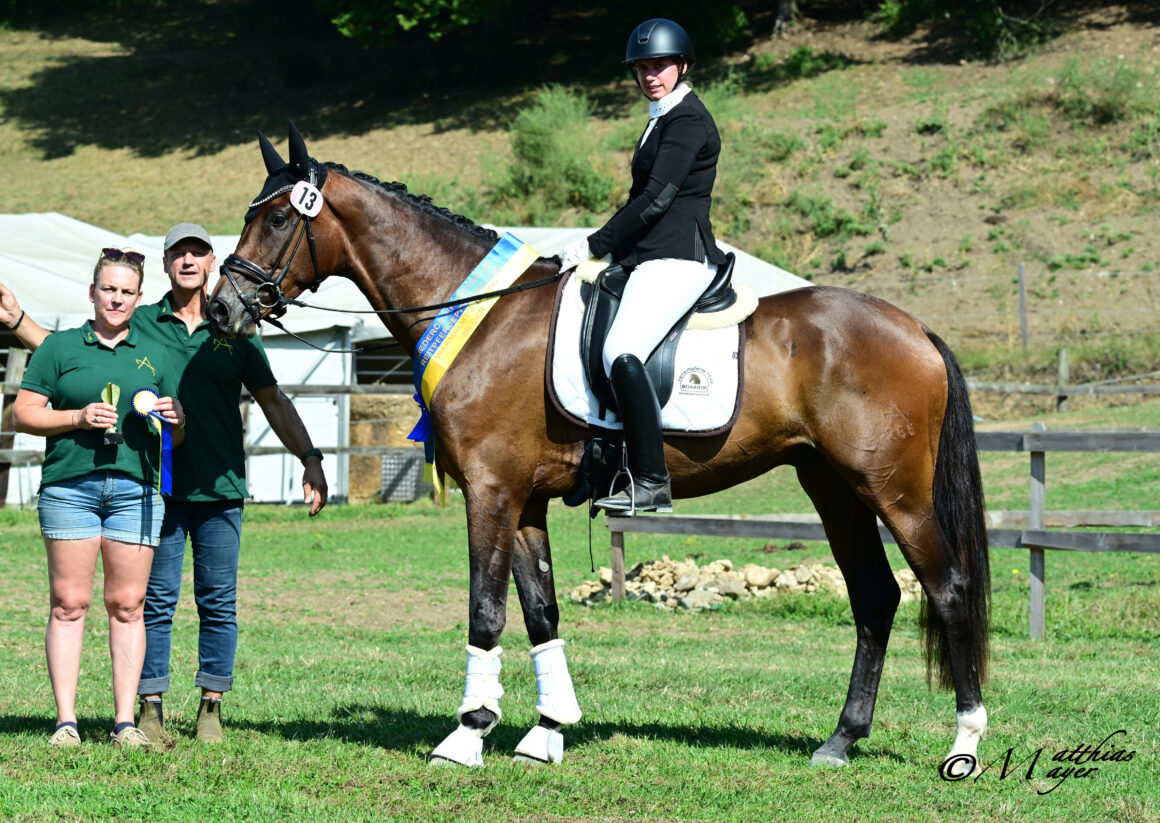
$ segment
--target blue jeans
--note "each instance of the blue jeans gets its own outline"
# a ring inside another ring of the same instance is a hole
[[[239,500],[204,502],[170,501],[166,505],[159,546],[155,551],[144,607],[147,646],[138,692],[143,695],[165,693],[170,687],[169,667],[172,623],[180,593],[187,534],[192,544],[194,596],[199,615],[199,668],[195,677],[195,686],[211,691],[225,692],[231,689],[237,640],[236,595],[243,503]]]

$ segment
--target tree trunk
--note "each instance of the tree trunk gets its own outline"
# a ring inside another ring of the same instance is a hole
[[[774,28],[774,34],[783,34],[793,20],[796,12],[796,5],[795,0],[778,0],[777,5],[777,11]]]

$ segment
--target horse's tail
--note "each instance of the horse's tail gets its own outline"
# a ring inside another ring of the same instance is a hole
[[[945,361],[948,383],[948,395],[941,431],[934,474],[933,493],[937,518],[952,554],[950,584],[955,590],[951,596],[964,598],[968,622],[964,632],[981,682],[985,682],[987,673],[989,631],[990,583],[988,542],[984,511],[984,498],[971,407],[965,380],[957,360],[945,342],[928,329],[926,334]],[[930,683],[933,664],[937,661],[940,686],[953,686],[946,626],[939,615],[923,598],[921,623],[925,633],[927,678]]]

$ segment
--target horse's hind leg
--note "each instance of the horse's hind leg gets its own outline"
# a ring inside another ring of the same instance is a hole
[[[858,739],[869,737],[886,649],[893,620],[900,598],[900,591],[889,566],[874,515],[848,484],[819,456],[797,468],[799,480],[821,516],[832,553],[845,579],[857,630],[857,647],[846,700],[834,733],[812,756],[810,765],[847,766],[847,752]]]
[[[563,755],[563,739],[560,726],[577,722],[581,715],[564,653],[564,641],[558,638],[559,611],[554,588],[554,579],[546,522],[547,500],[534,499],[526,506],[520,522],[512,568],[529,638],[533,646],[531,655],[536,676],[538,694],[537,709],[540,713],[540,722],[517,744],[515,759],[536,763],[559,762]]]
[[[984,585],[963,569],[962,561],[953,555],[941,527],[932,517],[919,514],[896,515],[890,517],[901,550],[923,588],[926,598],[923,614],[924,631],[927,637],[928,679],[930,667],[937,665],[940,685],[954,687],[956,695],[956,736],[944,767],[947,775],[964,776],[977,769],[977,746],[987,727],[987,714],[982,701],[981,682],[985,666],[985,645],[981,652],[975,635],[978,622],[971,614],[973,597],[972,586]]]

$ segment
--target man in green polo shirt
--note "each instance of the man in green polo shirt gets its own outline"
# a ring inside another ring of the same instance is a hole
[[[145,607],[147,649],[139,689],[142,700],[138,726],[154,741],[163,735],[164,718],[161,699],[170,686],[169,665],[172,620],[180,591],[182,565],[187,536],[192,543],[194,591],[199,614],[199,669],[194,682],[202,691],[195,736],[206,742],[221,742],[220,705],[223,693],[232,688],[237,637],[236,590],[242,511],[246,496],[244,443],[239,401],[243,385],[249,391],[284,446],[302,460],[304,499],[314,517],[326,503],[328,491],[321,458],[292,403],[279,389],[259,339],[225,339],[212,334],[205,312],[207,280],[217,265],[208,233],[199,224],[179,223],[165,235],[163,264],[173,288],[156,304],[139,306],[132,324],[146,339],[162,343],[179,373],[178,396],[186,412],[185,443],[175,454],[173,493],[166,507],[160,543],[155,552]],[[14,295],[0,283],[0,318],[29,349],[35,349],[48,333],[24,315]]]

